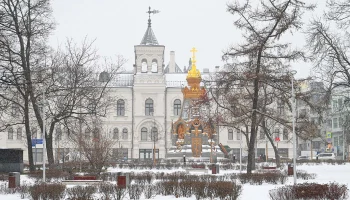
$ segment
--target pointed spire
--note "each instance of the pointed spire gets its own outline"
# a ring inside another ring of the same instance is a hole
[[[151,7],[149,7],[149,10],[145,13],[148,13],[149,14],[148,25],[147,29],[145,33],[141,42],[141,45],[158,45],[158,42],[153,31],[151,27],[151,19],[150,14],[152,14],[150,13],[155,14],[160,12],[157,10],[152,10],[151,12]]]

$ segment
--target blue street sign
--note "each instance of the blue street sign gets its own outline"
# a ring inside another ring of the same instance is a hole
[[[43,139],[32,139],[32,146],[35,146],[37,144],[43,144]]]

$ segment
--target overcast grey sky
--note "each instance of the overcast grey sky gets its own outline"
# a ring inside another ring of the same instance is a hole
[[[123,55],[128,61],[126,68],[131,70],[134,63],[134,45],[139,45],[146,30],[148,17],[147,11],[149,5],[153,9],[159,10],[161,12],[151,16],[152,20],[152,27],[160,45],[165,45],[165,66],[169,61],[169,55],[170,51],[175,51],[176,62],[181,68],[188,65],[188,61],[191,55],[190,50],[193,46],[198,49],[197,56],[197,65],[199,69],[208,68],[214,71],[214,67],[223,65],[221,58],[223,50],[227,48],[232,44],[239,43],[241,38],[240,33],[233,25],[234,18],[230,13],[226,12],[226,5],[229,0],[52,0],[53,13],[57,26],[50,40],[50,42],[54,47],[65,42],[66,38],[71,38],[78,42],[82,41],[86,36],[91,40],[96,39],[95,45],[100,55],[109,57],[117,55]],[[310,64],[299,63],[292,66],[298,71],[297,77],[305,77],[309,75],[310,71]],[[305,41],[302,34],[293,34],[286,39],[299,47],[303,47]],[[317,16],[323,5],[316,12],[310,13],[303,18],[308,21],[310,17]],[[307,0],[311,2],[317,2],[323,4],[324,0]]]

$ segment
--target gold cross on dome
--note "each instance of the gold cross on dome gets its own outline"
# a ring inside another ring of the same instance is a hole
[[[195,47],[193,47],[190,52],[192,52],[192,63],[195,63],[196,61],[196,57],[195,52],[196,54],[197,50]]]

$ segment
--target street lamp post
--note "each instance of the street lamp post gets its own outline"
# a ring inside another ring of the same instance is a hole
[[[43,92],[43,182],[46,182],[46,165],[45,167],[46,160],[46,156],[45,158],[46,152],[46,148],[45,127],[46,129],[45,124],[46,124],[45,113],[45,89]]]
[[[294,70],[291,71],[292,77],[291,76],[292,93],[292,122],[293,140],[293,171],[294,185],[298,184],[297,183],[296,170],[296,159],[297,153],[296,148],[296,144],[297,138],[296,140],[295,125],[295,101],[294,84],[294,76],[296,73],[296,71]]]

